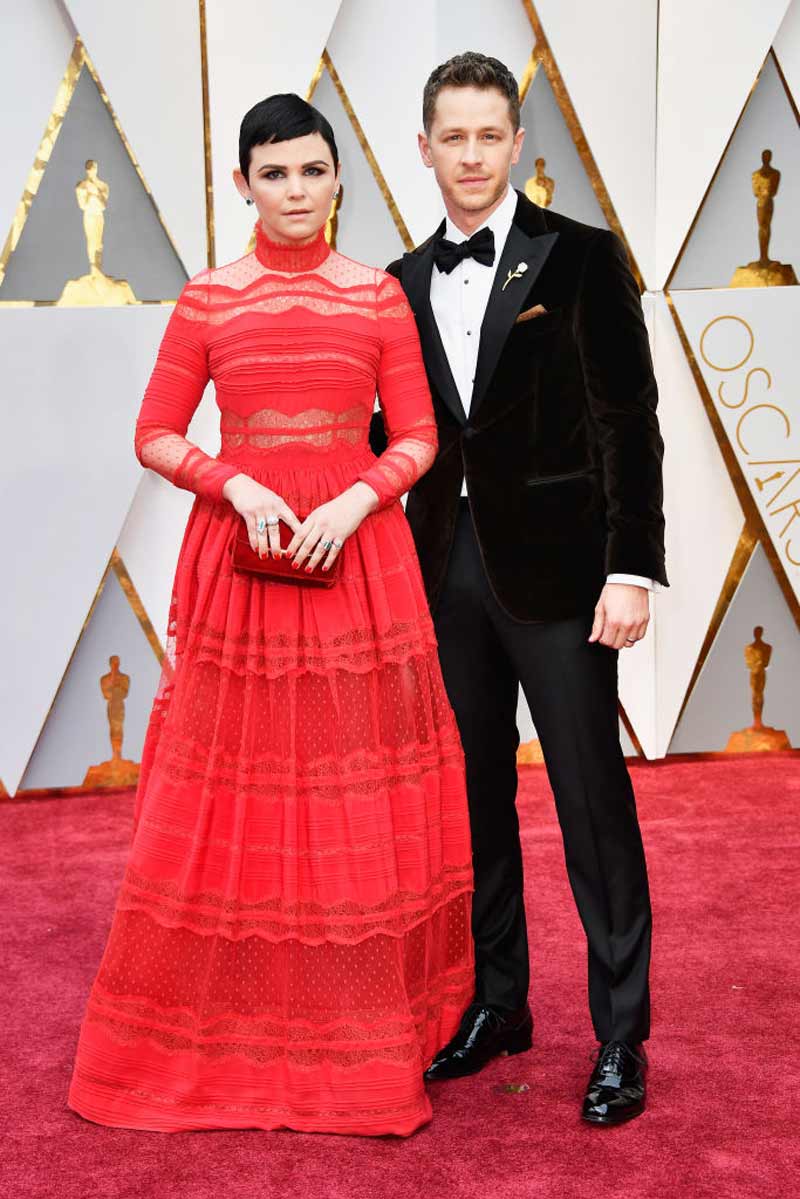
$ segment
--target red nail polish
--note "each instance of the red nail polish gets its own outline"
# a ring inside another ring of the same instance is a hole
[[[305,567],[305,571],[308,573],[311,573],[312,569],[312,568],[310,565]]]
[[[292,568],[294,569],[298,569],[300,564],[299,562],[293,560],[292,564]]]

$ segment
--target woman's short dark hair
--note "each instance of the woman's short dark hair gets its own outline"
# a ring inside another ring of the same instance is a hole
[[[334,169],[338,168],[339,162],[337,146],[331,125],[320,111],[296,94],[286,93],[273,95],[259,102],[247,112],[241,122],[239,138],[239,161],[242,174],[248,179],[252,148],[257,145],[290,140],[318,132],[327,144],[332,154]]]
[[[437,96],[442,88],[472,86],[480,89],[495,88],[508,100],[511,123],[515,132],[520,128],[520,109],[519,86],[512,72],[498,59],[477,52],[469,51],[453,57],[433,70],[426,83],[423,94],[423,128],[429,133],[434,119]]]

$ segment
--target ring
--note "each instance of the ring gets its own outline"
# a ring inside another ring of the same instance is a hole
[[[332,547],[333,543],[331,540],[323,540],[321,543],[322,549],[327,551]]]
[[[258,519],[256,526],[257,533],[262,534],[264,533],[267,523],[263,517]]]
[[[626,638],[626,644],[631,644],[631,645],[636,643],[638,639],[634,638]]]
[[[279,519],[277,515],[272,515],[266,519],[266,524],[269,526],[274,526],[279,524]]]
[[[337,550],[342,548],[343,542],[340,538],[334,538],[332,543],[337,549]]]

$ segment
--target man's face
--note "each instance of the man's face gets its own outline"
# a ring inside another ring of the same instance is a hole
[[[419,135],[420,151],[425,165],[432,167],[448,207],[474,213],[492,207],[503,195],[508,184],[510,167],[519,160],[524,134],[522,127],[515,134],[511,121],[507,99],[497,88],[444,87],[437,96],[434,117],[429,133]]]

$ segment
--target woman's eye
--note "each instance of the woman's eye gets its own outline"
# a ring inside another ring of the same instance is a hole
[[[305,173],[314,176],[320,175],[324,173],[323,169],[316,167],[308,167]]]
[[[265,178],[269,180],[274,180],[283,177],[283,172],[276,170],[271,170],[262,175],[262,178]]]

